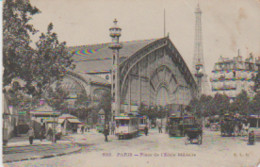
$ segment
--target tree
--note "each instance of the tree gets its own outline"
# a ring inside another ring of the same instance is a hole
[[[142,101],[140,105],[138,108],[139,114],[142,115],[146,115],[147,117],[147,113],[148,111],[144,103]]]
[[[37,90],[36,88],[37,93],[41,94],[43,93],[42,91],[49,87],[55,81],[57,81],[62,80],[68,69],[73,69],[74,67],[72,64],[72,54],[69,54],[68,50],[66,48],[66,44],[65,42],[59,43],[57,36],[57,34],[52,32],[53,26],[51,22],[48,27],[47,32],[46,34],[42,33],[40,37],[39,41],[35,42],[37,47],[35,51],[36,53],[32,63],[32,67],[31,69],[34,79],[33,81],[36,86]]]
[[[166,117],[166,113],[167,115],[166,110],[163,106],[160,105],[158,108],[157,113],[157,118],[163,119],[162,118]]]
[[[229,100],[228,96],[221,94],[216,93],[214,97],[213,97],[209,95],[203,95],[199,98],[201,99],[194,98],[191,100],[188,108],[190,109],[190,112],[194,113],[197,117],[215,115],[221,115],[228,111],[229,109]]]
[[[250,102],[249,104],[250,108],[249,106],[250,109],[250,112],[253,114],[260,114],[260,92],[257,92],[254,97]]]
[[[111,114],[112,99],[111,94],[109,91],[104,91],[104,92],[100,101],[99,107],[98,108],[98,112],[101,108],[102,109],[105,111],[105,122],[108,122],[110,120]]]
[[[55,88],[49,87],[47,93],[46,97],[47,99],[48,104],[56,110],[60,111],[62,113],[67,113],[68,111],[68,102],[65,100],[68,99],[69,93],[60,87],[60,83],[58,81]]]
[[[231,103],[230,108],[230,109],[233,113],[237,112],[244,115],[244,114],[247,115],[249,111],[249,98],[246,91],[244,90],[242,90],[241,93],[236,96],[235,100]]]
[[[210,106],[212,102],[213,97],[209,95],[204,95],[204,94],[199,98],[201,99],[197,99],[196,97],[191,100],[188,108],[190,111],[190,112],[194,113],[197,117],[206,116],[213,114],[211,110]]]
[[[189,107],[190,106],[189,108],[191,113],[194,113],[196,115],[199,113],[200,109],[200,103],[199,99],[197,99],[196,97],[194,98],[190,101]]]
[[[30,46],[30,35],[34,34],[37,32],[29,22],[32,16],[39,13],[39,9],[30,5],[32,4],[23,0],[5,0],[3,8],[3,60],[4,68],[3,81],[3,85],[5,86],[10,84],[14,78],[19,78],[26,81],[33,78],[30,72],[32,59],[34,51]]]
[[[216,93],[213,99],[213,102],[211,104],[212,106],[211,107],[212,113],[219,115],[223,115],[227,112],[229,111],[230,101],[227,95],[223,94],[221,94],[217,93],[217,95]]]
[[[213,115],[215,114],[211,113],[211,109],[210,106],[211,106],[213,101],[213,97],[209,95],[202,95],[200,98],[200,115],[202,116],[206,116]]]
[[[89,107],[90,101],[91,100],[89,96],[87,95],[85,91],[81,91],[80,94],[77,95],[77,100],[75,101],[75,105],[74,105],[76,113],[74,114],[76,115],[83,120],[85,120],[85,122],[87,118],[88,118],[91,111],[91,108]]]
[[[3,15],[3,55],[4,73],[3,77],[4,87],[12,83],[13,79],[18,78],[26,83],[23,89],[24,93],[32,95],[39,98],[42,94],[54,81],[62,79],[68,69],[73,68],[72,61],[72,55],[67,51],[65,42],[59,43],[56,33],[52,33],[53,25],[49,24],[46,34],[42,33],[38,42],[36,42],[36,50],[30,46],[31,42],[30,35],[34,35],[37,31],[29,22],[35,14],[39,13],[39,9],[31,5],[29,1],[19,0],[7,0],[4,2]]]
[[[35,106],[38,104],[39,100],[31,97],[22,93],[21,88],[20,88],[18,83],[16,82],[15,81],[12,85],[12,87],[7,91],[9,92],[4,92],[6,95],[8,102],[8,104],[12,106],[18,110],[19,111],[25,111],[27,115],[29,115],[29,111]]]

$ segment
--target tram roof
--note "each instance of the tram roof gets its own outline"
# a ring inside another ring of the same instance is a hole
[[[69,53],[70,51],[73,55],[73,59],[75,64],[76,64],[76,68],[74,71],[91,74],[92,73],[109,73],[112,68],[112,50],[108,48],[110,43],[102,43],[100,44],[88,45],[69,47]],[[120,60],[121,62],[131,56],[139,50],[149,44],[159,39],[149,39],[147,40],[137,40],[131,41],[121,42],[122,46],[122,49],[120,49]]]
[[[117,116],[116,115],[115,120],[130,120],[131,117],[127,116]]]
[[[118,120],[129,120],[134,118],[138,118],[140,117],[130,116],[121,115],[119,116],[115,116],[115,119]]]

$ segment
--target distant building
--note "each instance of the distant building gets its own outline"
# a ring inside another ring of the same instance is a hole
[[[215,64],[214,68],[212,72],[214,76],[210,79],[213,93],[217,93],[226,94],[229,98],[233,99],[237,95],[243,90],[247,91],[249,97],[253,97],[254,95],[253,87],[254,85],[254,79],[258,71],[257,72],[256,60],[251,53],[245,60],[238,54],[238,56],[233,58],[234,59],[223,58],[225,57],[220,56],[219,60]]]

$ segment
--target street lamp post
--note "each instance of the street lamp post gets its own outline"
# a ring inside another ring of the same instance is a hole
[[[260,90],[260,59],[259,59],[257,60],[256,61],[256,65],[258,68],[258,72],[255,78],[255,82],[254,89],[257,94]],[[257,116],[257,128],[259,128],[259,120],[260,112],[259,114],[260,111],[258,111]]]
[[[196,68],[197,73],[194,75],[197,77],[198,89],[198,97],[200,98],[202,90],[202,85],[201,80],[204,75],[202,71],[201,70],[203,66],[202,64],[196,64],[195,68]]]
[[[56,143],[56,139],[54,138],[56,138],[55,133],[56,133],[55,120],[55,115],[53,115],[53,132],[52,143]]]
[[[113,51],[112,66],[111,88],[112,106],[111,121],[114,121],[114,117],[115,115],[119,115],[120,111],[120,89],[119,62],[119,51],[122,47],[123,46],[119,43],[119,39],[121,35],[121,30],[122,30],[117,24],[117,20],[115,19],[113,23],[115,24],[109,29],[110,33],[110,37],[112,38],[112,42],[109,46],[109,48]]]
[[[196,67],[196,72],[195,76],[197,77],[198,89],[198,99],[200,100],[201,95],[202,91],[202,85],[201,81],[203,76],[204,76],[203,72],[201,70],[203,66],[202,64],[196,64],[195,69]],[[201,113],[200,112],[202,111],[199,111],[199,117],[201,117]],[[196,104],[195,113],[196,111],[197,106]]]

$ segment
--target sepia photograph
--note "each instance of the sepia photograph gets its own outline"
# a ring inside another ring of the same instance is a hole
[[[0,166],[9,167],[260,167],[260,0],[0,0],[2,32],[1,104],[2,156]]]

